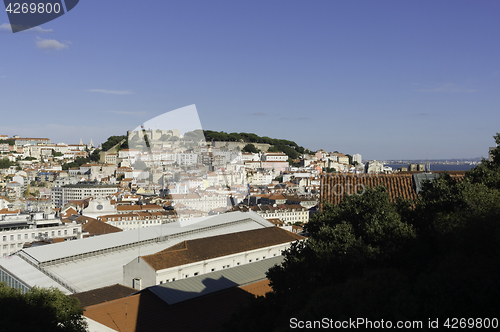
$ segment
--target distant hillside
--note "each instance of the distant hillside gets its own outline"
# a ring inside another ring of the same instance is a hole
[[[268,144],[272,146],[267,150],[270,152],[283,152],[288,155],[292,159],[297,159],[301,154],[308,153],[312,153],[312,151],[306,149],[292,141],[283,139],[275,139],[264,136],[262,137],[252,133],[227,133],[208,130],[204,130],[206,141],[214,141],[237,142],[249,143],[244,150],[250,152],[254,152],[252,147],[253,143]]]

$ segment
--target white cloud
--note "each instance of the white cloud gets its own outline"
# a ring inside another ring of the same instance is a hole
[[[52,29],[44,29],[38,26],[25,30],[23,30],[22,33],[36,33],[38,34],[43,33],[52,33],[55,31]],[[0,25],[0,31],[5,31],[12,32],[11,25],[8,23],[4,23]]]
[[[109,94],[124,95],[133,94],[133,92],[128,90],[115,90],[97,89],[91,89],[86,91],[92,92],[96,92],[105,94]]]
[[[432,88],[419,89],[415,91],[424,92],[438,92],[457,93],[470,93],[479,91],[475,89],[470,89],[462,87],[456,84],[450,83],[446,83]]]
[[[131,111],[109,111],[107,112],[116,114],[125,115],[138,115],[136,116],[143,115],[144,115],[148,112],[143,111],[139,111],[135,112]]]
[[[25,32],[40,33],[51,33],[55,31],[52,29],[44,29],[38,26],[32,28],[24,31],[27,31]]]
[[[36,44],[39,49],[52,50],[60,50],[68,47],[68,45],[53,39],[43,39],[39,37],[37,37],[37,39]]]

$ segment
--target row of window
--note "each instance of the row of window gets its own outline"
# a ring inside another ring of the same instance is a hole
[[[2,238],[3,242],[11,241],[15,241],[16,239],[16,235],[12,234],[10,236],[10,241],[8,235],[3,235]],[[17,240],[22,240],[23,238],[26,240],[30,238],[30,237],[29,233],[24,233],[24,237],[23,234],[17,234]],[[47,237],[49,236],[49,232],[48,231],[43,233],[38,233],[38,236],[43,236]],[[32,232],[31,235],[31,239],[35,239],[36,233]],[[73,230],[73,234],[77,234],[78,232],[78,228],[74,228]],[[56,231],[51,231],[51,236],[54,237],[56,236]],[[61,236],[63,231],[59,230],[57,232],[57,236]],[[64,231],[64,235],[68,235],[68,231],[66,228]]]

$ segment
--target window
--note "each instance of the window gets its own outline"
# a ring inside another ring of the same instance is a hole
[[[3,245],[3,249],[7,249],[7,245]]]
[[[277,254],[273,254],[274,258],[276,255]]]
[[[215,271],[215,268],[212,268],[211,270],[212,272]]]
[[[67,230],[64,230],[64,235],[67,235]]]
[[[260,259],[258,258],[254,259],[257,261]]]
[[[267,256],[263,256],[263,259],[267,258],[265,257]]]
[[[163,281],[160,281],[160,284],[163,284]]]
[[[237,262],[238,267],[240,264],[240,262]]]
[[[172,278],[172,281],[175,281],[175,278]]]
[[[3,241],[7,241],[7,236],[3,236]]]
[[[196,276],[200,273],[198,272],[196,272],[195,271],[194,276]]]
[[[166,279],[166,282],[170,282],[170,279]]]
[[[251,258],[250,260],[249,258],[249,262],[252,262]]]
[[[14,235],[11,235],[10,238],[11,241],[15,240],[14,239]]]
[[[77,234],[77,230],[79,229],[75,228],[73,230],[73,234]]]

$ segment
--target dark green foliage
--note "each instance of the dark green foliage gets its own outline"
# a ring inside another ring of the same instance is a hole
[[[124,136],[110,136],[106,142],[102,144],[102,149],[103,151],[107,151],[119,143],[123,140],[125,140],[118,148],[119,150],[128,148],[128,140],[126,135],[122,135]]]
[[[56,152],[53,148],[52,150],[52,155],[55,157],[63,156],[64,155],[60,152]]]
[[[84,164],[90,163],[91,161],[91,159],[89,158],[77,157],[74,162],[68,163],[63,164],[62,167],[63,170],[67,170],[74,167],[79,167]]]
[[[260,150],[256,148],[254,144],[248,143],[250,144],[246,144],[242,150],[242,152],[245,152],[256,153],[260,152]]]
[[[91,161],[98,162],[100,161],[100,154],[101,150],[97,149],[96,149],[91,153],[90,157]]]
[[[12,162],[7,158],[4,158],[0,159],[0,169],[2,169],[9,168],[9,167],[14,165],[16,164]]]
[[[259,143],[272,145],[268,151],[271,152],[283,152],[288,155],[292,159],[296,159],[302,154],[310,152],[310,151],[298,145],[294,142],[289,140],[281,139],[274,139],[267,137],[261,137],[255,134],[251,133],[232,133],[228,134],[224,132],[219,132],[207,130],[204,130],[205,137],[207,141],[219,141],[242,142]]]
[[[306,227],[310,234],[308,241],[294,244],[285,254],[284,264],[269,269],[268,276],[274,291],[263,298],[258,298],[250,307],[239,312],[227,325],[227,330],[253,331],[289,331],[291,317],[306,320],[319,320],[326,317],[338,320],[361,317],[376,320],[423,320],[425,329],[428,319],[439,318],[441,322],[450,317],[500,317],[500,311],[500,183],[500,147],[493,151],[494,162],[485,162],[468,173],[462,181],[457,181],[446,174],[425,185],[416,202],[399,199],[392,203],[383,187],[367,190],[360,196],[346,196],[338,206],[324,204],[324,209],[314,216]],[[495,140],[500,144],[500,135],[496,134]]]
[[[359,275],[367,264],[374,265],[387,264],[396,252],[402,248],[404,244],[416,236],[412,226],[402,222],[394,204],[390,203],[389,195],[383,187],[372,189],[367,189],[364,195],[356,195],[348,196],[340,205],[325,204],[323,212],[315,215],[311,221],[306,225],[306,229],[310,234],[308,241],[292,246],[285,256],[285,263],[280,267],[275,267],[269,270],[268,276],[275,291],[279,293],[287,292],[291,289],[306,289],[310,287],[326,286],[334,282],[340,282],[353,275]],[[291,274],[289,270],[296,271],[297,275]],[[305,270],[309,271],[307,276],[303,276]]]
[[[37,288],[36,287],[23,294],[17,289],[11,288],[0,282],[0,331],[38,331],[42,332],[57,331],[64,331],[73,332],[86,331],[86,323],[83,317],[83,311],[80,307],[78,300],[65,295],[57,289],[53,288],[49,289]]]
[[[15,140],[13,139],[8,139],[4,140],[0,140],[0,144],[6,144],[6,143],[12,146],[16,145],[15,144]]]

